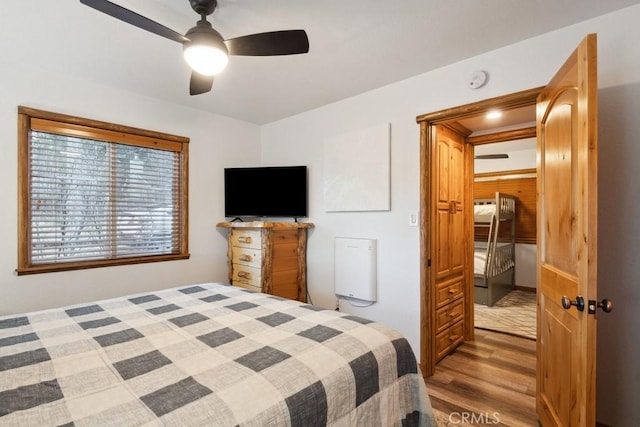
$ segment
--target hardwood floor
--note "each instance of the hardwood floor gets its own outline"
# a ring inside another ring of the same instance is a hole
[[[536,362],[536,341],[485,330],[475,329],[475,341],[466,342],[453,353],[442,360],[437,366],[435,374],[426,381],[432,405],[440,426],[494,425],[499,426],[538,426],[537,417],[535,412]]]

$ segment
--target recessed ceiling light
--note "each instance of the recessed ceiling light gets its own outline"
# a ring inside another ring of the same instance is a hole
[[[501,111],[495,110],[491,110],[493,111],[489,111],[486,116],[487,119],[496,119],[502,117],[503,113]]]

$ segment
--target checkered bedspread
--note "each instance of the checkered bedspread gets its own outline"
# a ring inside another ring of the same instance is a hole
[[[217,426],[252,425],[315,426],[434,425],[426,390],[412,350],[401,334],[380,324],[360,318],[226,285],[202,284],[15,316],[0,317],[0,425],[31,426],[162,425]]]

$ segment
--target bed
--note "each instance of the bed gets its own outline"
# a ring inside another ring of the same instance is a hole
[[[474,227],[476,228],[474,246],[474,277],[475,303],[491,306],[500,299],[514,289],[515,267],[515,231],[516,197],[496,191],[494,198],[474,199]],[[478,231],[478,229],[486,229],[484,233]],[[478,240],[479,235],[484,237]]]
[[[210,283],[157,291],[19,315],[0,317],[0,425],[33,426],[159,425],[222,426],[404,425],[435,426],[424,382],[410,345],[400,333],[381,324],[350,315],[227,285]]]

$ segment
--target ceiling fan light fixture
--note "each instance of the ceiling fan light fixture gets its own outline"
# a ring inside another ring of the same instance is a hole
[[[204,45],[194,45],[189,47],[185,46],[184,53],[184,57],[189,66],[195,71],[200,74],[210,76],[216,75],[224,70],[228,62],[228,58],[227,53],[216,48]]]
[[[197,73],[208,76],[214,76],[224,70],[228,62],[228,50],[221,35],[217,31],[212,28],[210,23],[205,20],[200,20],[197,25],[188,31],[185,36],[190,40],[183,44],[183,54],[186,62]]]

